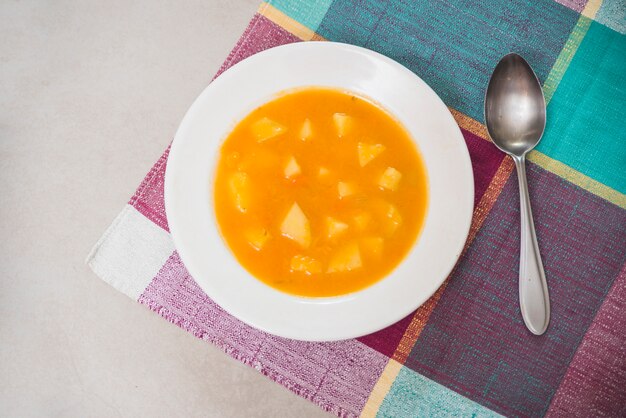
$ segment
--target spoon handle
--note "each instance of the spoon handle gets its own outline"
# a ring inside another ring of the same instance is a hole
[[[548,289],[536,236],[529,197],[525,165],[525,155],[514,158],[518,176],[520,196],[521,230],[520,262],[519,277],[519,288],[520,306],[523,319],[528,329],[535,335],[541,335],[546,331],[550,318],[550,303]]]

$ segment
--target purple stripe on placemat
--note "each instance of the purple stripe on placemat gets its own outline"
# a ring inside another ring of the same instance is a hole
[[[301,41],[300,39],[261,15],[256,14],[253,18],[235,46],[217,73],[216,77],[229,68],[238,62],[254,54],[273,47],[277,46]]]
[[[583,340],[552,402],[547,415],[551,417],[626,417],[626,315],[626,264],[614,284]]]
[[[168,320],[196,336],[216,345],[233,357],[251,366],[299,395],[340,416],[355,416],[360,413],[388,360],[386,356],[354,340],[329,343],[310,343],[275,337],[251,327],[231,316],[206,296],[188,273],[178,255],[174,253],[169,259],[140,297],[138,301]]]
[[[588,2],[588,0],[555,0],[556,2],[565,6],[580,13],[584,8]]]
[[[466,130],[460,129],[463,135],[470,155],[474,177],[475,192],[474,205],[476,207],[492,180],[502,161],[505,157],[503,153],[499,150],[490,142]]]
[[[545,414],[577,348],[626,260],[626,211],[530,163],[528,172],[536,226],[552,300],[552,318],[547,333],[540,337],[533,336],[525,328],[519,311],[518,292],[519,245],[519,198],[516,175],[511,176],[470,248],[462,259],[405,364],[409,368],[499,413],[516,416],[539,416]]]
[[[170,149],[169,145],[168,147],[146,176],[132,198],[129,202],[135,209],[158,226],[169,232],[165,210],[164,195],[164,180],[167,160]]]
[[[414,312],[390,326],[379,331],[362,337],[358,338],[359,341],[374,349],[388,357],[392,357],[400,342],[407,328],[410,324],[414,314]]]
[[[244,33],[219,70],[216,77],[236,63],[256,53],[272,47],[299,41],[299,39],[262,16],[256,13]],[[169,146],[144,179],[129,203],[147,218],[163,229],[169,232],[165,211],[164,198],[164,180],[166,168],[166,163],[169,152]]]

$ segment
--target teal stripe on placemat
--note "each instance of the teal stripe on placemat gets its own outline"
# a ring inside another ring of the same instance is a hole
[[[309,1],[303,0],[296,1],[290,0],[273,0],[268,2],[277,9],[315,32],[330,6],[333,0],[313,0]]]
[[[592,22],[587,33],[560,82],[548,106],[547,113],[548,118],[544,137],[537,148],[541,152],[622,193],[626,193],[626,117],[624,113],[626,109],[626,37],[596,22]]]
[[[500,417],[501,415],[405,367],[402,367],[389,392],[380,407],[378,413],[378,417]]]

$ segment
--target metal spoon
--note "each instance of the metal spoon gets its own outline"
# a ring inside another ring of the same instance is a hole
[[[550,304],[547,284],[536,237],[529,198],[525,166],[525,155],[535,147],[541,138],[546,124],[546,104],[540,84],[530,65],[521,56],[511,53],[502,58],[495,68],[488,85],[485,100],[485,118],[487,130],[493,142],[498,148],[511,156],[514,160],[518,175],[521,207],[521,237],[519,283],[519,294],[522,317],[528,329],[535,335],[541,335],[546,331],[550,318]]]

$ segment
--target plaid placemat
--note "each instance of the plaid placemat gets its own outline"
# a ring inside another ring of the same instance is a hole
[[[424,79],[447,103],[461,128],[471,155],[475,178],[475,211],[467,248],[454,272],[436,294],[417,311],[389,328],[359,339],[333,343],[305,343],[267,335],[236,320],[211,301],[188,274],[171,242],[162,198],[167,151],[155,165],[132,198],[90,254],[88,263],[102,279],[178,326],[211,343],[303,397],[340,416],[495,416],[626,416],[626,116],[626,3],[622,0],[519,0],[469,1],[278,0],[263,3],[220,71],[267,47],[314,39],[346,42],[370,48],[399,61]],[[528,59],[544,86],[548,107],[548,124],[539,148],[529,155],[528,173],[536,226],[552,300],[552,322],[545,336],[535,338],[525,328],[518,308],[519,216],[517,185],[512,162],[489,143],[482,120],[483,96],[491,70],[502,56],[513,50]]]

